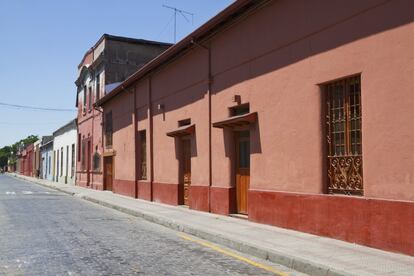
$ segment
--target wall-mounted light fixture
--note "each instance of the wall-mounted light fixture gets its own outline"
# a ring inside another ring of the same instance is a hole
[[[164,104],[158,104],[157,107],[158,110],[164,110]]]
[[[233,95],[232,100],[234,102],[238,104],[241,104],[241,96],[239,95]]]

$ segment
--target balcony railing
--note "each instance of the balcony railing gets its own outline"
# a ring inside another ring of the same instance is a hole
[[[349,156],[332,156],[328,157],[328,176],[329,180],[328,185],[328,193],[333,194],[335,193],[353,195],[363,195],[363,187],[362,164],[362,155],[351,155]]]

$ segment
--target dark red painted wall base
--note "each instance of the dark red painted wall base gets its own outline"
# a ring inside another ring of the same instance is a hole
[[[135,181],[125,180],[114,179],[113,182],[113,192],[119,194],[135,198],[135,190],[136,184],[135,186]]]
[[[197,186],[192,184],[190,187],[189,194],[189,205],[190,209],[194,209],[196,210],[209,212],[209,186]]]
[[[178,195],[179,193],[179,185],[177,184],[155,183],[154,181],[153,186],[153,201],[156,202],[168,204],[173,205],[178,205],[179,203]]]
[[[101,183],[97,184],[91,184],[90,187],[91,189],[100,190],[102,191],[103,189],[103,184],[99,184]]]
[[[334,195],[312,195],[291,193],[249,190],[249,220],[305,232],[369,246],[385,250],[414,255],[414,202],[395,201]]]
[[[211,200],[211,212],[214,213],[218,214],[227,215],[233,213],[235,213],[236,209],[236,195],[235,188],[233,187],[211,187],[211,194],[210,192]]]
[[[75,185],[81,187],[88,188],[96,190],[103,190],[103,185],[100,183],[95,183],[97,184],[91,183],[88,186],[86,181],[78,180],[77,180]]]
[[[76,182],[76,186],[85,187],[83,188],[88,188],[86,181],[82,181],[78,180]]]
[[[146,181],[138,181],[138,198],[146,200],[151,201],[151,183]]]
[[[89,177],[90,181],[88,186],[87,181],[88,177],[86,171],[81,171],[83,172],[78,171],[77,173],[76,171],[76,186],[93,189],[96,190],[103,190],[103,183],[102,174],[100,173],[95,172],[91,172]]]

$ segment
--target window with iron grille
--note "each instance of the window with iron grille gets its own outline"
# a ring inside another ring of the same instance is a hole
[[[184,126],[191,125],[191,119],[189,118],[187,119],[185,119],[178,121],[178,127],[182,127]]]
[[[78,144],[77,142],[78,148],[78,155],[77,158],[79,163],[81,160],[81,135],[79,132],[78,137]]]
[[[328,163],[328,179],[329,177],[328,190],[329,193],[335,193],[363,195],[362,162],[361,111],[361,79],[359,75],[325,84],[327,103],[327,141]]]
[[[110,110],[105,116],[105,146],[108,147],[112,147],[113,126],[112,123],[112,113]]]
[[[86,168],[86,142],[84,141],[82,141],[82,150],[81,165],[83,172]]]
[[[232,107],[229,108],[230,114],[230,116],[236,116],[246,114],[250,112],[249,103],[245,103],[247,104],[243,104]]]
[[[93,156],[93,170],[95,171],[99,171],[100,169],[101,155],[97,152],[95,152]]]
[[[141,173],[140,177],[142,180],[146,180],[147,178],[147,157],[146,146],[147,148],[146,139],[146,130],[143,130],[139,132],[140,146],[140,165]]]

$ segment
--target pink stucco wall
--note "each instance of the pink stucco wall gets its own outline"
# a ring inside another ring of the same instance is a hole
[[[321,193],[324,185],[323,154],[324,142],[321,129],[324,124],[321,112],[322,108],[321,91],[318,84],[361,72],[362,86],[362,122],[365,195],[380,198],[414,200],[413,169],[414,156],[411,152],[414,128],[407,127],[414,114],[411,108],[414,98],[410,94],[414,87],[414,83],[411,78],[414,67],[413,63],[414,27],[408,6],[413,7],[413,3],[406,1],[393,1],[385,3],[381,1],[312,1],[274,1],[272,4],[224,32],[217,35],[212,41],[213,93],[213,122],[229,116],[225,107],[232,106],[231,95],[240,94],[243,102],[249,102],[251,110],[259,112],[259,122],[252,130],[252,141],[257,144],[256,152],[252,147],[251,166],[251,189],[257,189]],[[225,155],[225,147],[222,130],[213,128],[213,183],[226,186],[229,182],[229,162]]]
[[[192,140],[191,151],[192,160],[191,163],[191,180],[193,185],[208,185],[208,122],[207,118],[208,114],[208,105],[206,94],[208,88],[207,83],[208,70],[206,66],[196,66],[198,65],[206,65],[207,57],[205,50],[201,49],[195,49],[195,50],[178,60],[170,66],[166,67],[153,76],[152,81],[152,105],[154,112],[153,120],[154,130],[154,180],[163,183],[179,183],[178,167],[180,153],[177,139],[168,136],[165,134],[178,128],[178,121],[190,118],[192,124],[196,124],[196,131]],[[164,110],[156,110],[159,104],[164,105]]]
[[[98,152],[101,156],[103,155],[102,140],[102,114],[98,111],[93,108],[90,112],[86,111],[85,116],[81,113],[78,114],[78,135],[81,134],[81,142],[90,139],[91,143],[90,170],[90,179],[89,186],[94,189],[103,190],[103,176],[102,172],[103,164],[102,157],[101,159],[99,169],[94,172],[92,164],[93,153]],[[87,186],[87,165],[84,170],[82,167],[82,158],[76,160],[76,171],[77,169],[76,178],[76,184],[82,186]],[[82,156],[82,144],[78,145],[80,152]],[[87,149],[85,149],[85,153],[87,156]]]
[[[414,158],[413,152],[414,128],[410,125],[414,114],[413,106],[414,40],[414,2],[401,0],[389,1],[372,0],[364,1],[274,1],[215,35],[203,45],[211,49],[211,109],[212,123],[229,117],[228,108],[235,105],[231,98],[240,94],[242,103],[250,103],[250,111],[258,113],[258,122],[251,126],[251,149],[250,192],[256,200],[249,201],[252,220],[352,241],[377,247],[412,254],[412,244],[408,247],[390,246],[395,237],[379,242],[370,237],[390,237],[382,233],[364,233],[364,237],[356,235],[349,239],[329,228],[335,224],[335,216],[323,219],[323,229],[301,227],[281,221],[279,215],[290,216],[289,205],[299,203],[301,196],[311,195],[316,210],[348,203],[365,199],[376,199],[375,206],[383,204],[397,210],[402,206],[414,209]],[[168,204],[176,194],[179,181],[179,148],[176,140],[165,134],[177,128],[179,120],[190,118],[197,127],[192,139],[191,182],[196,188],[192,193],[202,201],[192,203],[191,208],[207,209],[205,202],[210,201],[208,210],[226,214],[233,210],[234,186],[232,131],[211,128],[212,154],[212,188],[202,189],[209,185],[209,159],[208,50],[194,45],[191,51],[158,69],[150,76],[137,82],[127,89],[136,93],[137,130],[147,129],[147,145],[150,143],[149,97],[151,96],[150,108],[153,114],[153,157],[147,148],[148,176],[152,157],[154,165],[155,198],[160,201],[167,192],[175,195],[164,197]],[[364,197],[322,196],[326,181],[323,101],[323,93],[320,84],[355,74],[361,74],[362,96],[362,137]],[[137,180],[133,173],[135,167],[133,106],[133,92],[124,92],[104,105],[105,112],[112,109],[114,118],[114,148],[117,152],[116,162],[124,164],[115,166],[115,178],[125,180]],[[363,216],[353,216],[361,210],[349,209],[344,220],[363,226],[365,222]],[[302,218],[301,225],[318,225],[321,216],[313,214]],[[276,206],[278,198],[292,201],[288,204]],[[377,220],[385,225],[385,215],[375,213]],[[374,210],[370,204],[361,203],[371,215]],[[306,205],[301,206],[300,212],[306,213]],[[295,197],[287,196],[294,191]],[[410,223],[406,229],[413,229]]]
[[[134,97],[133,93],[124,93],[118,97],[117,101],[110,102],[105,108],[105,112],[112,111],[113,129],[113,143],[112,148],[116,152],[113,159],[115,171],[114,178],[118,180],[122,180],[135,181],[135,172],[134,168],[135,164],[135,150],[133,125],[134,105]]]

